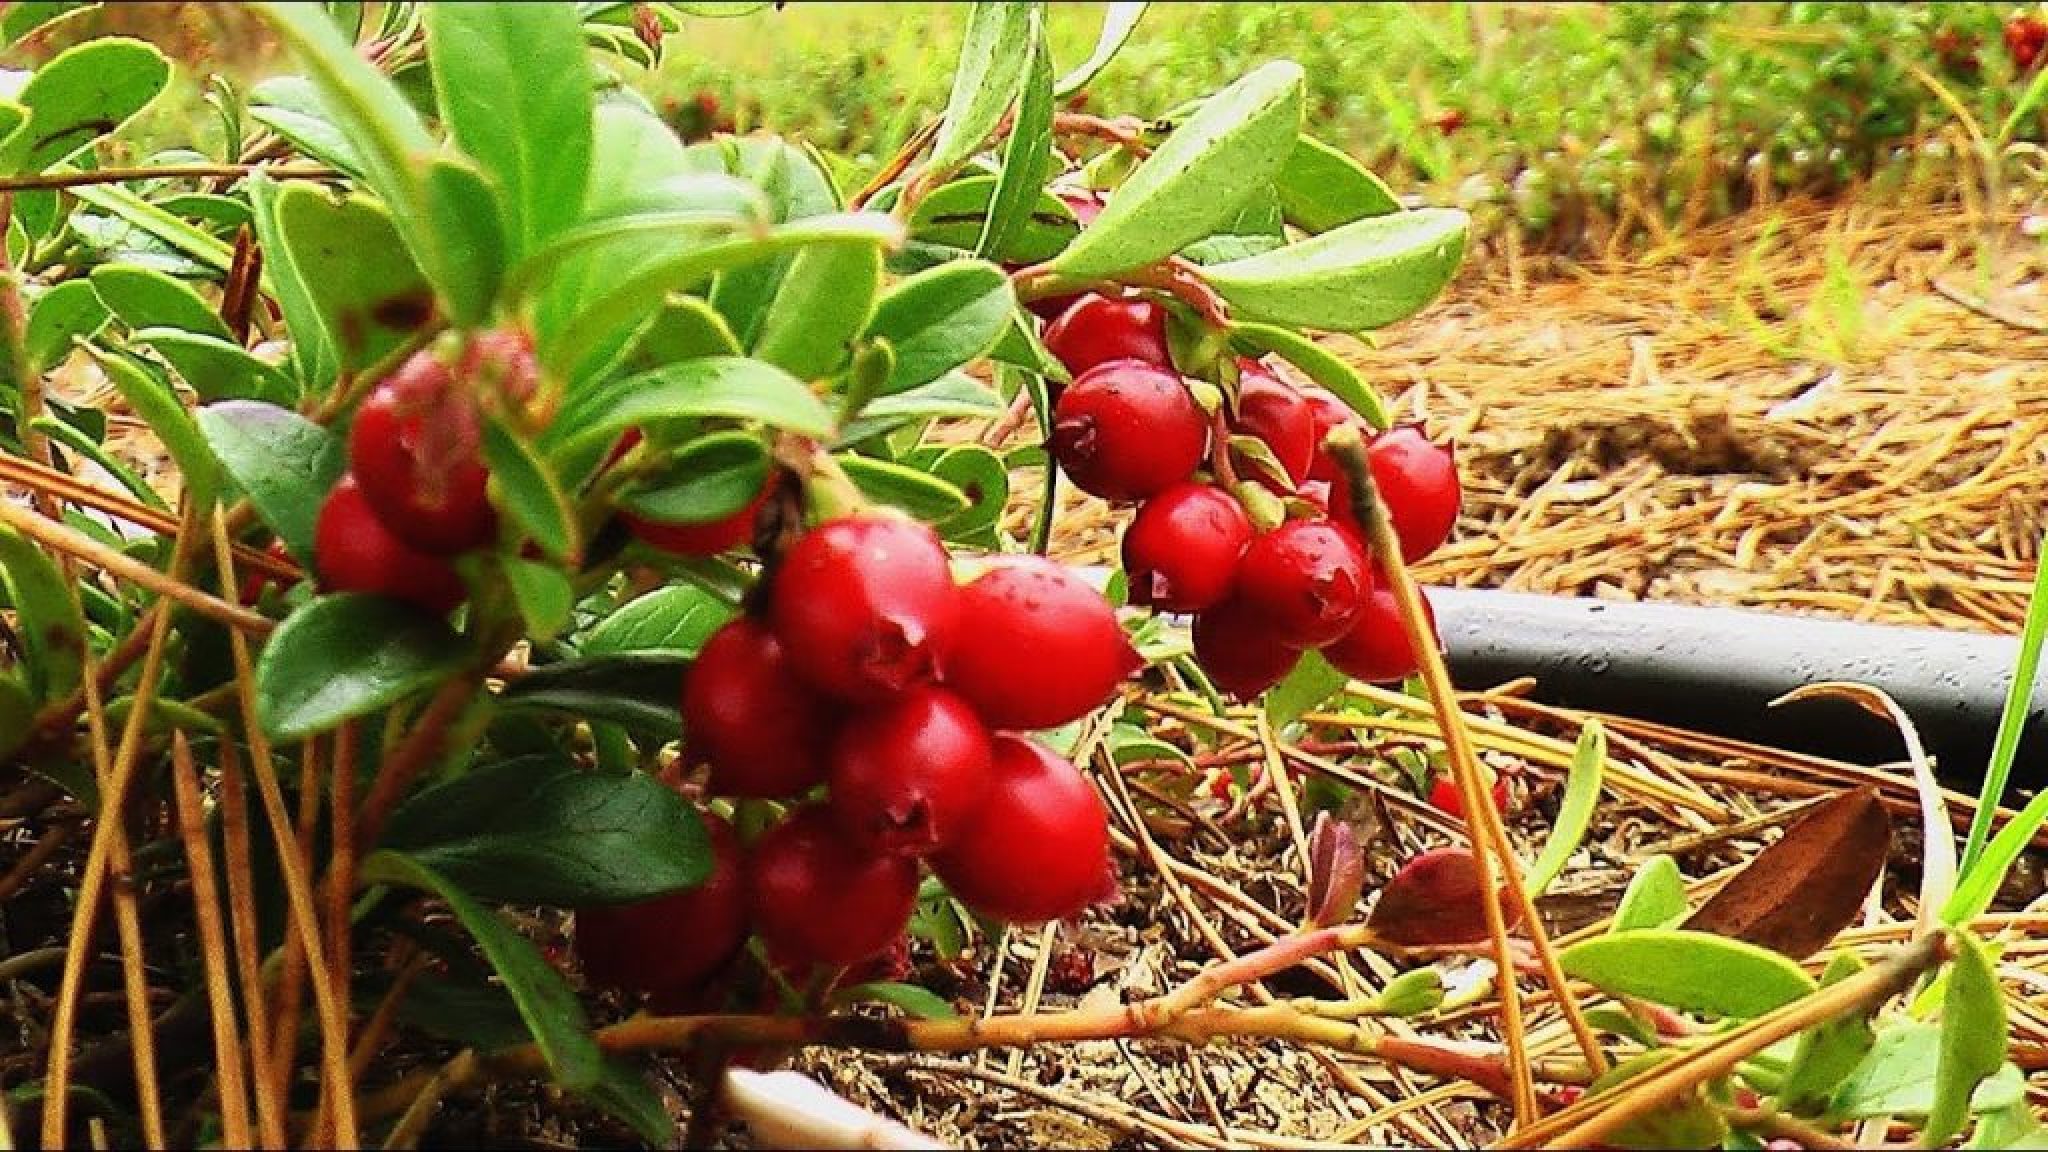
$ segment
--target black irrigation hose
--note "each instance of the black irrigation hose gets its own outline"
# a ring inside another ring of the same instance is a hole
[[[1485,689],[1524,675],[1537,679],[1532,699],[1575,708],[1626,716],[1862,764],[1903,761],[1906,747],[1890,722],[1841,699],[1815,699],[1769,708],[1769,702],[1806,683],[1849,680],[1884,690],[1908,713],[1944,778],[1974,786],[1983,776],[2019,647],[2017,638],[1781,615],[1750,610],[1639,602],[1619,602],[1483,590],[1431,588],[1429,592],[1454,680],[1463,689]],[[2037,688],[2024,728],[2012,782],[2023,789],[2048,785],[2048,694]]]

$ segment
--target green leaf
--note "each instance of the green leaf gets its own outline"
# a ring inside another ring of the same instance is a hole
[[[488,1053],[523,1045],[531,1036],[517,1003],[504,987],[488,980],[466,951],[453,955],[453,939],[434,951],[435,958],[480,970],[442,978],[425,972],[411,979],[398,1012],[399,1022],[433,1036]],[[363,1014],[373,1013],[379,1001],[365,996],[389,992],[389,980],[358,980],[357,999]]]
[[[200,408],[194,418],[211,451],[260,516],[302,566],[313,567],[315,531],[320,508],[346,468],[346,446],[341,436],[285,408],[260,402],[226,401]]]
[[[285,186],[258,172],[244,182],[250,199],[256,237],[264,254],[263,277],[269,294],[278,302],[290,340],[293,366],[300,382],[323,394],[339,371],[338,357],[316,302],[285,237],[278,206]]]
[[[1002,167],[983,230],[974,247],[977,255],[992,259],[1014,258],[1018,238],[1028,229],[1053,164],[1053,77],[1050,46],[1046,38],[1044,6],[1034,4],[1029,12],[1028,57],[1011,132],[1005,144]]]
[[[706,590],[690,584],[671,584],[656,589],[615,609],[594,626],[582,642],[582,654],[592,657],[635,651],[662,651],[693,658],[707,639],[736,613],[734,608]]]
[[[1203,267],[1198,274],[1245,318],[1299,328],[1350,331],[1381,327],[1411,315],[1432,301],[1446,287],[1462,259],[1469,220],[1463,212],[1450,209],[1427,209],[1365,219],[1250,259]]]
[[[1957,929],[1950,934],[1956,945],[1941,1013],[1941,1035],[1934,1096],[1921,1137],[1922,1147],[1939,1148],[1961,1131],[1968,1118],[1975,1090],[2004,1065],[2008,1049],[2007,1010],[1994,963],[1981,942],[1967,929]]]
[[[442,620],[405,602],[367,594],[340,594],[313,599],[286,618],[268,640],[256,667],[259,716],[266,732],[276,740],[294,740],[329,730],[346,720],[380,710],[457,672],[465,661],[466,647]]]
[[[934,522],[970,509],[972,502],[959,488],[920,469],[862,456],[841,454],[834,457],[849,477],[869,499],[900,508],[921,520]]]
[[[1880,1028],[1872,1048],[1836,1094],[1829,1115],[1833,1118],[1849,1120],[1881,1116],[1926,1117],[1934,1107],[1945,1031],[1941,1024],[1902,1018]],[[1980,1111],[1995,1111],[2025,1099],[2025,1084],[2000,1075],[1982,1082],[1970,1100],[1971,1107]]]
[[[931,475],[961,492],[969,501],[969,507],[935,522],[934,527],[944,539],[956,543],[992,548],[999,545],[994,533],[1009,500],[1009,470],[1002,457],[990,449],[977,444],[959,444],[937,449],[933,456],[919,462]]]
[[[424,207],[429,214],[435,240],[434,276],[454,322],[463,327],[477,327],[488,319],[508,264],[504,225],[499,212],[500,204],[481,173],[468,163],[449,156],[437,156],[426,165],[423,178]],[[511,7],[548,7],[543,4]]]
[[[1105,5],[1102,28],[1096,44],[1087,60],[1060,78],[1054,89],[1055,98],[1064,99],[1080,91],[1104,69],[1127,41],[1147,8],[1147,3],[1119,0]]]
[[[161,243],[167,248],[217,272],[226,272],[232,263],[232,249],[218,238],[118,185],[79,185],[67,190],[67,195],[103,212],[133,229]],[[84,233],[88,216],[80,213],[71,217],[73,232]]]
[[[558,635],[572,620],[575,603],[575,589],[568,576],[555,566],[514,558],[504,560],[504,573],[531,640],[544,643]]]
[[[1276,176],[1301,127],[1303,75],[1298,65],[1277,60],[1259,68],[1203,102],[1201,108],[1166,139],[1116,190],[1093,223],[1052,263],[1052,269],[1075,280],[1101,279],[1158,261],[1212,233],[1235,214],[1242,203]]]
[[[832,374],[845,364],[851,344],[869,324],[882,283],[882,257],[879,248],[863,246],[831,246],[802,250],[793,259],[761,323],[752,354],[802,379],[818,379]]]
[[[395,851],[377,851],[362,862],[360,876],[363,882],[415,888],[437,895],[470,933],[517,1004],[556,1081],[572,1091],[585,1091],[597,1084],[602,1074],[602,1056],[579,1001],[563,976],[544,959],[536,947],[454,883],[423,864]]]
[[[366,197],[352,196],[338,203],[310,186],[294,183],[279,194],[276,208],[279,230],[293,268],[301,278],[326,337],[337,351],[342,370],[359,371],[377,361],[423,324],[431,312],[432,292],[402,243],[390,212]]]
[[[976,2],[969,15],[947,105],[927,163],[929,172],[949,172],[973,155],[991,135],[1014,100],[1034,56],[1032,38],[1042,5],[1036,3]]]
[[[105,37],[86,41],[67,49],[39,67],[15,98],[29,113],[27,121],[0,145],[0,165],[12,172],[40,172],[118,128],[162,93],[171,73],[168,59],[145,41],[120,37]]]
[[[177,464],[188,499],[201,509],[209,505],[217,493],[217,472],[213,453],[200,433],[192,415],[175,391],[154,371],[128,355],[101,352],[92,345],[85,346],[133,412],[148,425]]]
[[[35,732],[34,722],[39,709],[39,698],[14,670],[0,672],[0,757],[12,757]]]
[[[297,151],[354,177],[363,175],[366,161],[353,140],[335,124],[315,84],[301,76],[278,76],[263,81],[250,90],[249,116],[285,139]]]
[[[772,224],[781,225],[840,212],[843,203],[817,153],[775,137],[747,137],[695,145],[685,151],[690,162],[709,170],[736,176],[759,187],[767,197]],[[775,295],[789,261],[778,252],[771,258],[723,270],[709,297],[745,342],[750,343],[756,338],[766,308]]]
[[[587,440],[608,444],[628,428],[682,419],[710,417],[757,421],[813,437],[829,436],[833,423],[829,409],[800,381],[780,369],[760,361],[733,357],[709,357],[675,364],[588,390],[568,407],[543,437],[544,447]]]
[[[1019,368],[1033,377],[1065,383],[1071,382],[1071,374],[1045,347],[1032,321],[1028,319],[1021,308],[1013,312],[1010,322],[987,356],[994,361]]]
[[[641,329],[624,364],[625,370],[635,373],[650,371],[678,362],[708,357],[741,355],[742,349],[723,317],[702,298],[694,296],[671,296]]]
[[[1685,917],[1689,911],[1683,877],[1674,859],[1661,853],[1645,862],[1628,884],[1614,914],[1610,931],[1618,933],[1644,929],[1669,927]]]
[[[569,7],[559,4],[430,5],[423,10],[428,52],[441,116],[458,145],[488,173],[501,193],[514,257],[530,252],[578,219],[588,182],[593,143],[593,76],[578,33],[578,18]]]
[[[895,1007],[914,1019],[944,1020],[957,1018],[958,1013],[950,1003],[935,993],[919,985],[895,982],[870,982],[848,987],[835,993],[832,998],[838,1005],[852,1005],[864,1003],[880,1003]]]
[[[109,313],[91,284],[83,280],[70,280],[55,285],[35,298],[27,326],[25,340],[32,373],[40,375],[63,361],[72,352],[75,340],[91,338],[106,324]]]
[[[582,1098],[627,1125],[648,1145],[659,1148],[675,1146],[678,1138],[675,1121],[662,1094],[654,1085],[647,1071],[620,1054],[605,1054],[598,1083],[580,1093]]]
[[[1562,871],[1582,842],[1591,822],[1600,791],[1607,751],[1607,742],[1604,728],[1597,719],[1589,719],[1580,733],[1568,773],[1559,810],[1541,855],[1525,876],[1526,889],[1532,898],[1540,897]]]
[[[84,3],[71,0],[18,0],[5,6],[4,13],[0,13],[0,34],[10,46],[46,25],[64,17],[98,8],[99,3]]]
[[[944,255],[948,260],[975,250],[985,229],[1002,180],[994,176],[970,176],[941,186],[918,202],[909,219],[909,231],[912,238],[958,252]],[[1055,257],[1081,230],[1073,211],[1054,194],[1041,188],[1035,191],[1030,210],[1009,237],[1008,246],[996,252],[997,258],[1025,263],[1038,263]]]
[[[119,484],[139,501],[160,511],[171,512],[168,504],[133,467],[106,449],[102,444],[71,424],[53,417],[43,416],[31,422],[31,428],[48,436],[58,444],[90,460],[113,477]]]
[[[1265,708],[1269,722],[1276,729],[1283,728],[1326,702],[1343,689],[1349,678],[1333,667],[1314,649],[1304,653],[1289,673],[1266,696]]]
[[[1382,180],[1342,152],[1305,134],[1299,136],[1275,183],[1285,220],[1310,233],[1322,233],[1360,219],[1400,212],[1400,202]]]
[[[843,428],[839,442],[842,446],[855,444],[912,423],[941,417],[986,418],[1000,415],[1005,407],[993,390],[971,376],[955,371],[944,375],[928,384],[889,396],[879,397],[862,408],[859,418]]]
[[[154,349],[203,402],[228,399],[250,399],[291,403],[297,399],[297,387],[279,368],[263,361],[234,341],[173,328],[148,328],[131,333],[130,343]]]
[[[204,193],[185,193],[166,196],[156,202],[158,207],[177,216],[191,219],[223,232],[231,233],[236,229],[251,222],[253,217],[248,205],[242,200],[226,196]]]
[[[478,768],[418,793],[393,814],[380,843],[430,867],[478,899],[494,903],[543,904],[566,907],[640,902],[701,884],[710,874],[709,840],[688,801],[649,775],[607,775],[583,770],[570,761],[529,756]]]
[[[500,693],[499,701],[506,710],[540,709],[560,712],[581,720],[610,722],[666,742],[680,733],[678,708],[687,661],[670,652],[642,651],[576,659],[535,667]]]
[[[696,438],[675,453],[659,478],[645,482],[621,501],[635,513],[657,521],[674,524],[699,524],[726,519],[741,511],[761,492],[770,472],[769,454],[758,433],[722,432]]]
[[[2026,1101],[2022,1092],[2020,1101],[2008,1107],[1980,1110],[1975,1128],[1969,1140],[1962,1146],[1966,1149],[1977,1150],[2037,1149],[2048,1145],[2048,1127],[2043,1126]],[[2017,1069],[2008,1065],[2005,1071],[2017,1073]]]
[[[1811,1114],[1822,1110],[1848,1075],[1857,1067],[1874,1043],[1875,1035],[1870,1023],[1870,1014],[1858,1012],[1838,1017],[1801,1033],[1777,1096],[1781,1105],[1794,1112]],[[1865,967],[1853,951],[1845,949],[1833,955],[1819,982],[1822,989],[1843,981]]]
[[[1685,930],[1647,928],[1589,938],[1560,952],[1559,961],[1566,974],[1587,981],[1610,995],[1633,996],[1687,1011],[1726,1017],[1753,1019],[1815,991],[1815,983],[1796,963],[1776,953],[1729,938]]]
[[[483,449],[500,506],[508,512],[516,525],[552,559],[567,562],[579,556],[582,545],[574,506],[548,462],[530,442],[495,417],[486,424]]]
[[[97,267],[88,278],[103,304],[130,329],[171,328],[231,341],[233,335],[212,306],[189,285],[154,269],[119,264]]]
[[[896,394],[929,382],[986,354],[1008,325],[1016,304],[1007,277],[994,265],[974,260],[946,264],[901,281],[882,299],[867,330],[867,339],[888,339],[895,355],[894,368],[881,394]]]
[[[9,528],[0,527],[0,576],[15,614],[13,633],[21,650],[28,691],[39,701],[67,697],[81,682],[87,630],[71,591],[71,581],[40,545]]]

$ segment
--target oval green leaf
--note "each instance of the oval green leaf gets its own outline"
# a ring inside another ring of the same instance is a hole
[[[1286,220],[1309,233],[1322,233],[1359,219],[1399,212],[1402,205],[1382,180],[1342,152],[1306,134],[1299,136],[1274,185]]]
[[[868,339],[888,339],[896,360],[881,395],[892,395],[923,385],[985,354],[1001,336],[1015,308],[1015,298],[1003,270],[977,259],[946,264],[901,281],[882,299],[865,334]]]
[[[198,409],[194,419],[216,458],[269,527],[303,566],[313,566],[315,529],[320,508],[346,468],[346,448],[341,436],[289,410],[272,404],[247,401],[226,401]]]
[[[617,608],[595,625],[583,640],[582,654],[593,657],[635,651],[660,651],[693,658],[710,636],[736,613],[734,607],[704,589],[690,584],[670,584],[656,589]]]
[[[422,183],[425,209],[429,213],[434,244],[431,268],[441,296],[447,303],[450,316],[459,326],[480,326],[488,317],[507,270],[508,256],[500,199],[473,165],[452,156],[436,156],[424,168]]]
[[[403,245],[390,213],[367,197],[353,196],[338,202],[306,184],[292,184],[279,193],[276,207],[280,236],[328,341],[337,351],[343,370],[362,370],[389,352],[430,317],[433,297],[431,289]]]
[[[1199,274],[1245,318],[1294,327],[1346,332],[1377,328],[1414,314],[1434,299],[1450,281],[1463,256],[1469,221],[1465,213],[1452,209],[1426,209],[1360,220],[1323,234],[1249,259],[1202,267]]]
[[[1683,919],[1689,912],[1684,879],[1674,858],[1661,854],[1650,859],[1639,869],[1626,888],[1612,919],[1611,931],[1617,933],[1643,929],[1668,927]]]
[[[172,328],[150,328],[131,333],[130,342],[153,349],[168,363],[202,402],[230,399],[246,399],[285,403],[295,402],[298,389],[279,367],[261,361],[235,341]]]
[[[973,4],[967,23],[947,105],[927,165],[931,172],[949,172],[977,152],[996,128],[1013,101],[1033,58],[1032,37],[1042,5],[1037,3],[985,2]]]
[[[987,225],[991,203],[998,190],[999,178],[985,175],[966,177],[941,186],[918,203],[908,222],[912,239],[952,250],[951,259],[974,249]],[[998,252],[998,258],[1026,263],[1039,263],[1053,258],[1081,231],[1072,210],[1050,191],[1039,189],[1022,224],[1008,237],[1008,247]]]
[[[1813,992],[1817,986],[1799,965],[1777,953],[1738,941],[1709,934],[1673,929],[1642,929],[1590,938],[1561,951],[1559,961],[1567,975],[1585,980],[1609,995],[1632,996],[1686,1011],[1744,1019],[1758,1017]]]
[[[1957,948],[1948,973],[1948,986],[1942,1002],[1940,1052],[1937,1067],[1934,1097],[1921,1138],[1923,1147],[1939,1148],[1960,1132],[1968,1119],[1974,1093],[2005,1064],[2008,1048],[2007,1009],[1996,968],[1985,946],[1967,929],[1957,929],[1950,934]]]
[[[770,458],[759,434],[727,432],[701,436],[677,450],[659,476],[643,482],[621,502],[640,516],[669,524],[696,524],[725,519],[743,510],[761,491],[769,476]]]
[[[1392,421],[1381,397],[1354,367],[1319,344],[1288,329],[1257,323],[1232,323],[1231,332],[1234,341],[1243,349],[1256,354],[1270,353],[1280,356],[1342,401],[1374,428],[1384,430]]]
[[[457,672],[463,664],[466,648],[444,621],[404,602],[363,593],[320,597],[299,608],[281,624],[266,643],[256,668],[258,712],[265,731],[275,740],[294,740],[329,730],[344,721],[382,709]]]
[[[191,286],[162,272],[141,266],[116,264],[100,266],[91,272],[89,281],[105,306],[130,329],[166,328],[176,329],[228,340],[233,336],[216,312]]]
[[[69,280],[53,286],[35,298],[30,314],[25,339],[32,372],[39,375],[58,364],[72,352],[76,340],[90,338],[106,324],[110,313],[91,283],[84,280]]]
[[[9,136],[0,154],[8,171],[42,171],[115,130],[161,94],[170,77],[170,62],[159,50],[144,41],[121,37],[104,37],[73,45],[40,67],[15,99],[30,112],[27,121]]]
[[[762,319],[752,353],[758,358],[781,367],[800,379],[818,379],[836,372],[846,361],[851,343],[870,322],[882,281],[882,257],[879,248],[864,246],[830,246],[801,250],[793,259]]]
[[[921,520],[935,522],[968,510],[973,502],[960,489],[920,469],[862,456],[842,454],[835,457],[848,476],[870,499],[900,508]]]
[[[578,396],[543,437],[545,447],[595,441],[608,444],[627,428],[689,418],[712,417],[753,420],[813,437],[827,437],[833,428],[832,414],[807,386],[781,369],[761,361],[736,357],[708,357],[676,364],[609,383]]]
[[[681,730],[678,706],[688,662],[671,652],[641,651],[571,660],[537,667],[505,688],[498,699],[505,710],[542,709],[586,721],[612,723],[663,742],[675,739]]]

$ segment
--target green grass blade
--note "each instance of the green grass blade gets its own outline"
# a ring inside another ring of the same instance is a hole
[[[1997,852],[1985,853],[1996,808],[2005,794],[2025,718],[2031,704],[2044,638],[2048,638],[2048,536],[2044,536],[2043,551],[2037,567],[2021,639],[2019,655],[2002,711],[1984,781],[1961,858],[1957,893],[1949,904],[1953,910],[1967,891],[1986,887],[1978,881],[1980,872],[1991,875],[1991,891],[2048,815],[2048,806],[2037,813],[2038,798],[2005,832],[2012,833],[2015,826],[2025,825],[2024,833],[2011,838],[2001,833]],[[2009,855],[2003,852],[2009,839],[2014,843]]]

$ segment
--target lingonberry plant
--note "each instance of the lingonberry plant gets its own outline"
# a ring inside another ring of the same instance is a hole
[[[766,132],[685,144],[617,75],[654,59],[680,20],[748,4],[255,5],[303,70],[245,90],[217,82],[218,157],[162,156],[140,170],[103,169],[95,144],[165,89],[168,62],[138,40],[88,39],[11,83],[0,106],[5,477],[36,499],[0,502],[0,559],[11,616],[0,700],[10,819],[63,801],[92,822],[34,1095],[42,1147],[80,1138],[83,1108],[124,1092],[123,1140],[214,1139],[227,1146],[414,1142],[442,1095],[484,1078],[541,1076],[665,1143],[672,1118],[632,1057],[699,1044],[707,1062],[768,1061],[804,1044],[950,1050],[1068,1037],[1279,1035],[1332,1044],[1328,1017],[1429,1011],[1443,990],[1428,970],[1366,1002],[1245,1016],[1216,997],[1323,953],[1369,947],[1475,949],[1525,930],[1556,992],[1572,1004],[1469,756],[1409,564],[1447,541],[1461,505],[1452,451],[1390,417],[1359,373],[1312,337],[1386,326],[1428,305],[1461,261],[1467,221],[1453,210],[1405,210],[1369,172],[1304,132],[1302,71],[1275,61],[1195,104],[1136,122],[1059,111],[1113,57],[1140,6],[1116,5],[1094,57],[1057,79],[1040,4],[976,4],[945,110],[852,195],[813,149]],[[1100,787],[1124,692],[1151,662],[1240,698],[1274,689],[1285,725],[1360,681],[1426,676],[1477,846],[1422,855],[1386,887],[1370,922],[1350,919],[1365,883],[1357,843],[1319,829],[1306,926],[1143,1004],[961,1022],[934,993],[904,985],[916,936],[1069,920],[1116,898],[1118,837]],[[136,901],[187,889],[198,913],[164,979],[184,980],[161,1051],[132,1038],[115,1057],[73,1051],[104,904],[121,933],[132,1037],[153,1036]],[[1604,989],[1710,1016],[1765,1016],[1812,990],[1798,967],[1747,944],[1729,962],[1738,996],[1691,998],[1684,981],[1655,981],[1664,918],[1578,955],[1576,974]],[[1030,466],[1131,511],[1120,547],[1131,606],[1189,619],[1180,639],[1044,555],[1058,501],[1040,489],[1021,539],[1010,531],[1011,478]],[[1531,1122],[1533,1075],[1510,1009],[1508,1060],[1338,1027],[1353,1052],[1501,1087]],[[66,358],[102,373],[176,466],[175,491],[156,487],[107,451],[105,419],[52,390]],[[1979,1036],[1935,1095],[1929,1131],[1952,1133],[1957,1099],[2002,1068],[1977,969],[1958,963],[1946,996]],[[397,1028],[435,1037],[461,1053],[440,1069],[391,1076],[373,1059]],[[570,964],[500,918],[505,907],[567,912]],[[958,433],[1030,420],[1043,440],[1006,454]],[[1798,1080],[1810,1104],[1852,1076],[1833,1048]],[[1906,956],[1912,975],[1980,951],[1962,935]],[[14,36],[71,5],[14,5],[0,19]],[[1597,1078],[1607,1057],[1572,1008],[1586,1057],[1574,1080]],[[642,999],[656,1014],[593,1030],[590,1017]],[[91,461],[125,492],[71,475]],[[317,1048],[318,1089],[293,1074]],[[114,536],[86,508],[143,530]],[[931,1018],[875,1017],[878,1002]]]

